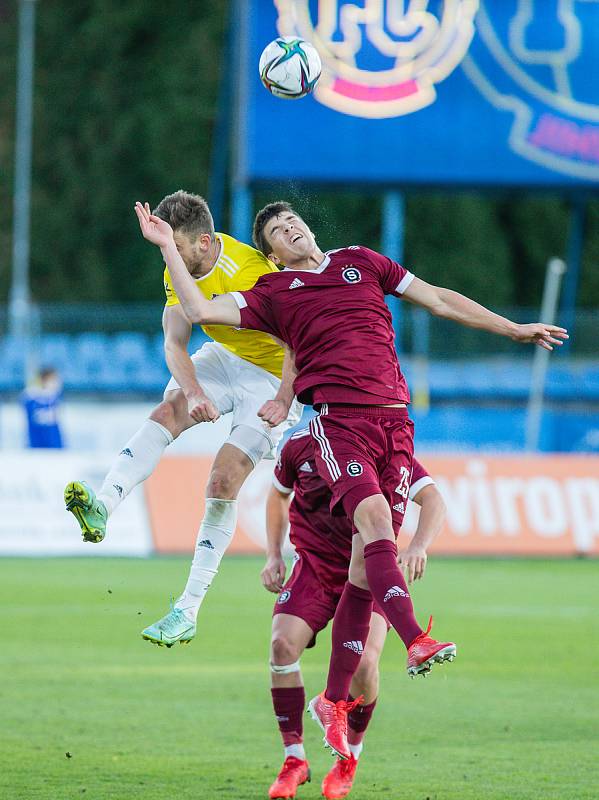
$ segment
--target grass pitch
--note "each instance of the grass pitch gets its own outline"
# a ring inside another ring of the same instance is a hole
[[[141,640],[140,630],[166,612],[169,595],[179,592],[187,575],[188,559],[116,560],[0,560],[0,590],[3,613],[0,659],[0,797],[4,800],[136,800],[211,800],[215,798],[264,798],[281,762],[281,747],[270,704],[267,657],[272,599],[259,585],[260,559],[227,559],[204,605],[196,639],[191,645],[159,648]],[[405,650],[391,635],[383,658],[381,693],[351,796],[355,800],[381,798],[405,800],[588,799],[599,797],[599,711],[598,562],[476,561],[431,560],[426,579],[412,591],[421,623],[434,611],[436,636],[456,639],[459,657],[453,664],[435,667],[430,678],[410,681],[405,672]],[[320,781],[332,762],[321,743],[321,732],[306,715],[305,740],[314,780],[298,790],[298,800],[320,797]],[[330,635],[324,632],[315,651],[307,652],[302,660],[308,698],[324,687]]]

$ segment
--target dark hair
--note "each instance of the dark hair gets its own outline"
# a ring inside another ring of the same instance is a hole
[[[296,213],[290,204],[284,201],[279,201],[268,204],[258,212],[255,218],[253,226],[253,241],[255,245],[261,252],[267,256],[272,252],[270,245],[265,235],[264,230],[267,223],[273,218],[285,212]]]
[[[185,234],[197,236],[201,234],[209,234],[213,239],[214,235],[214,222],[208,205],[202,196],[179,190],[165,197],[164,197],[152,213],[168,223],[174,231],[180,231]]]

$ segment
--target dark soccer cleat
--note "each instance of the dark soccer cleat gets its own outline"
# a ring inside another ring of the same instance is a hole
[[[457,654],[456,645],[452,642],[439,642],[433,639],[428,635],[432,627],[432,617],[430,617],[428,626],[426,631],[417,636],[408,648],[407,670],[409,675],[413,677],[419,674],[426,676],[430,671],[433,664],[453,661]]]
[[[335,764],[323,780],[321,787],[323,796],[328,800],[340,800],[348,795],[352,787],[358,763],[357,759],[352,755],[347,759],[338,759]]]
[[[302,760],[292,756],[288,756],[285,760],[281,769],[275,781],[271,786],[269,790],[269,796],[270,800],[290,800],[296,796],[296,791],[299,786],[311,780],[311,774],[307,760]]]
[[[343,700],[335,702],[328,700],[323,692],[309,702],[308,710],[315,722],[320,726],[324,733],[324,742],[340,759],[348,759],[351,754],[348,747],[347,736],[348,713],[363,700],[362,696],[350,703]]]

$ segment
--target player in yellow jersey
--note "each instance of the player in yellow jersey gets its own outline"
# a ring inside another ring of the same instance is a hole
[[[163,317],[166,361],[172,376],[165,390],[164,399],[126,445],[112,465],[97,495],[82,481],[70,482],[65,489],[65,504],[79,522],[85,541],[100,542],[105,536],[107,518],[135,486],[151,475],[167,446],[184,431],[201,422],[215,421],[221,415],[232,413],[231,432],[214,459],[206,490],[205,514],[198,533],[195,554],[185,590],[168,614],[142,632],[145,639],[169,646],[190,641],[195,634],[197,613],[235,530],[238,492],[255,465],[263,458],[272,456],[285,429],[298,422],[301,406],[293,403],[288,418],[286,410],[292,397],[292,362],[280,345],[264,333],[225,326],[206,326],[204,330],[212,339],[191,357],[187,351],[192,326],[184,313],[172,285],[167,265],[164,274],[166,301]],[[154,213],[172,226],[177,247],[198,289],[207,298],[252,288],[260,276],[278,269],[258,251],[223,233],[216,233],[208,204],[197,195],[179,191],[162,199]]]

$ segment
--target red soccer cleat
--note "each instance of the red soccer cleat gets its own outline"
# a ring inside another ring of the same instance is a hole
[[[330,747],[334,754],[343,759],[349,759],[351,754],[348,747],[347,736],[348,713],[363,700],[362,696],[350,703],[343,700],[335,702],[328,700],[323,692],[309,702],[308,710],[314,720],[318,723],[324,733],[324,740],[325,746]]]
[[[426,631],[415,638],[408,648],[407,671],[412,678],[419,674],[426,676],[430,671],[432,666],[435,662],[442,663],[445,661],[451,662],[456,656],[456,645],[451,642],[439,642],[433,639],[428,635],[432,627],[432,617],[431,615]]]
[[[322,794],[328,800],[339,800],[345,797],[351,790],[357,767],[358,762],[352,754],[347,760],[338,759],[336,763],[322,781]]]
[[[271,786],[269,790],[269,796],[270,800],[290,800],[296,796],[296,789],[301,785],[311,780],[311,774],[307,760],[302,760],[292,756],[288,756],[285,760],[276,780]]]

